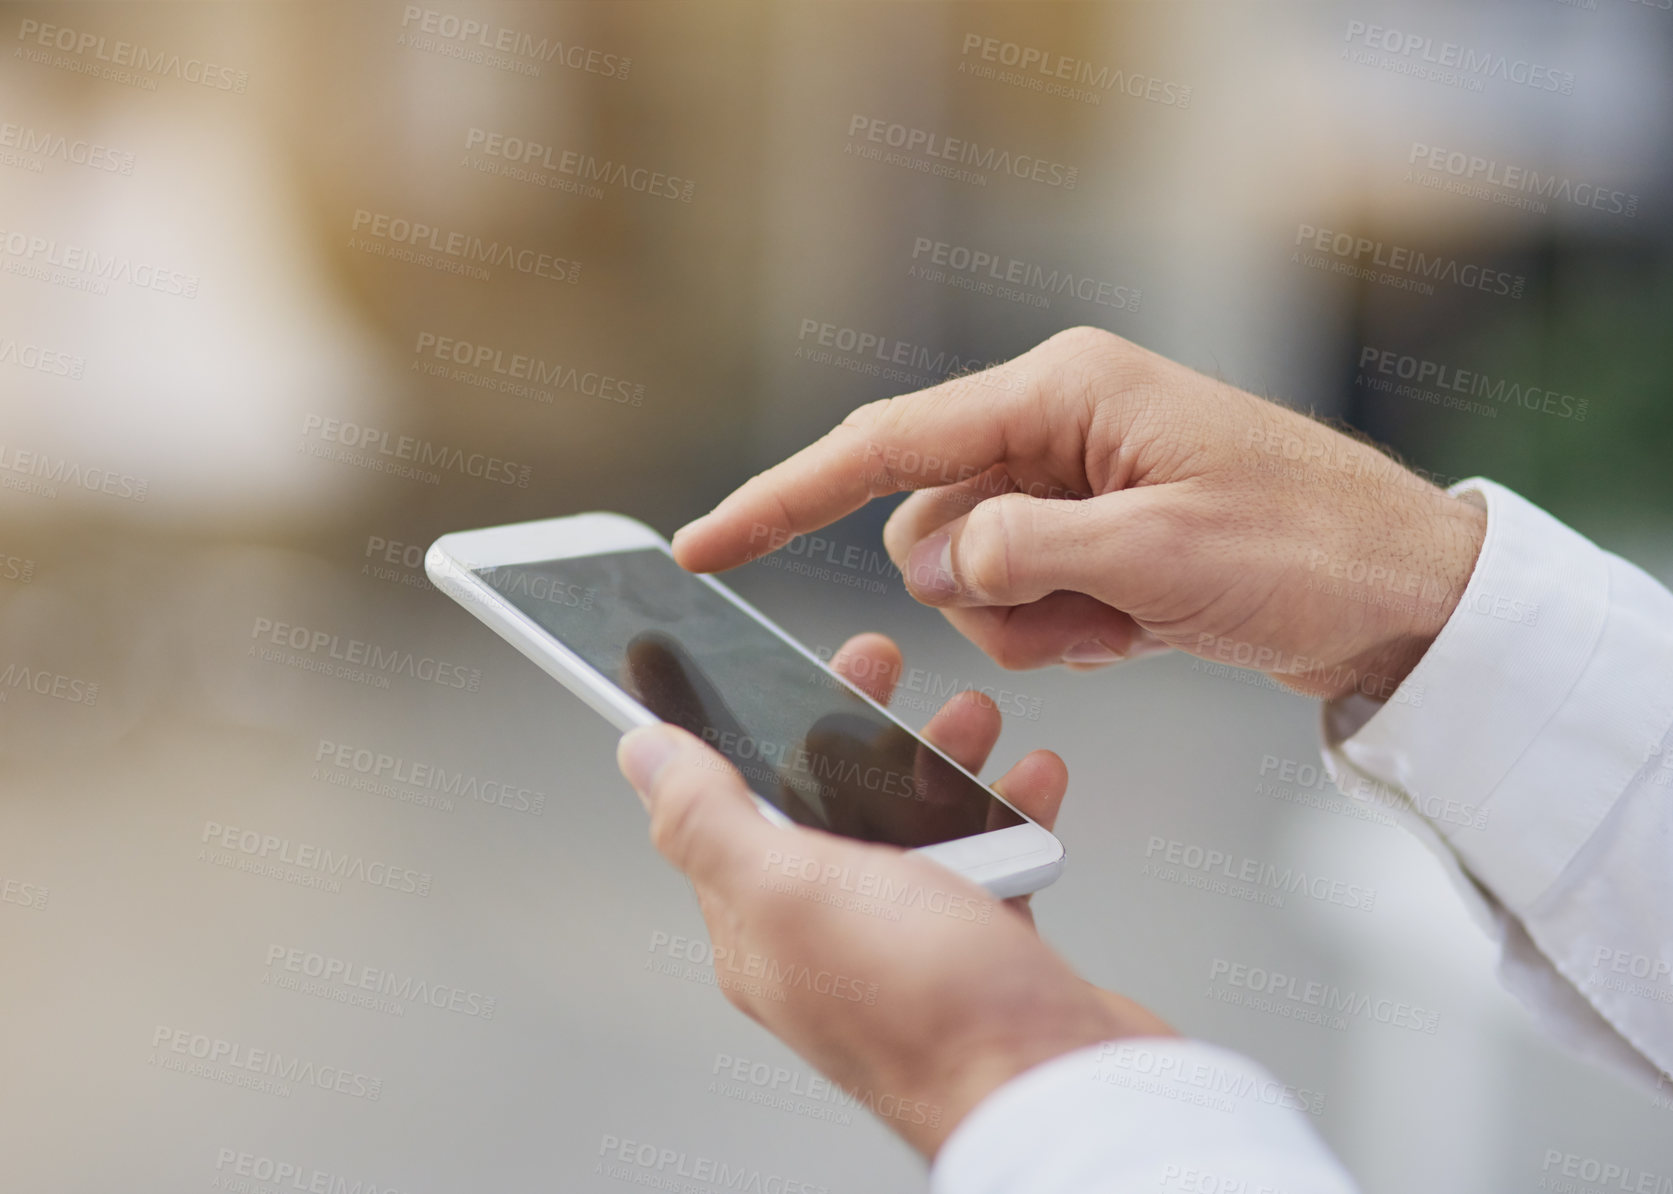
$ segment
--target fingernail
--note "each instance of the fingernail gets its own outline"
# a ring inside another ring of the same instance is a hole
[[[650,791],[658,773],[677,749],[679,743],[662,725],[636,727],[623,736],[618,745],[617,755],[619,768],[635,789],[645,807],[650,810]]]
[[[913,586],[921,591],[950,596],[959,590],[952,573],[951,546],[950,534],[938,533],[922,540],[913,547],[908,558],[908,578]]]
[[[1066,650],[1062,656],[1062,662],[1074,664],[1108,664],[1119,660],[1125,657],[1097,640],[1090,640],[1076,645]]]

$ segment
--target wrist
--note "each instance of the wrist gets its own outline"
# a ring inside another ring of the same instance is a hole
[[[1417,540],[1410,558],[1423,560],[1417,592],[1406,603],[1391,603],[1387,619],[1367,648],[1345,668],[1333,690],[1322,693],[1327,700],[1358,692],[1386,701],[1418,664],[1453,615],[1470,580],[1485,537],[1487,516],[1484,508],[1472,501],[1437,493],[1423,517],[1414,521]]]
[[[1140,1005],[1078,979],[1084,998],[1073,1012],[1048,1018],[1024,1017],[1022,1025],[999,1025],[993,1033],[943,1050],[933,1072],[921,1075],[914,1086],[924,1092],[922,1102],[934,1111],[921,1122],[902,1121],[891,1124],[910,1145],[931,1162],[954,1129],[993,1092],[1027,1070],[1087,1046],[1125,1037],[1175,1035],[1173,1029]]]

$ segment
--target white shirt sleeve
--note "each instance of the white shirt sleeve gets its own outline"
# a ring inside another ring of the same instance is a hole
[[[1418,665],[1384,705],[1358,696],[1324,706],[1325,758],[1340,788],[1353,796],[1376,784],[1438,855],[1467,903],[1501,942],[1501,978],[1553,1035],[1583,1054],[1652,1085],[1673,1068],[1673,690],[1673,595],[1637,567],[1597,546],[1504,487],[1478,477],[1452,490],[1487,507],[1489,525],[1477,565],[1455,612]]]
[[[994,1091],[958,1124],[938,1154],[931,1175],[932,1194],[1179,1194],[1191,1191],[1236,1191],[1240,1194],[1353,1194],[1354,1185],[1313,1131],[1305,1113],[1320,1110],[1323,1099],[1314,1092],[1284,1084],[1247,1058],[1205,1043],[1182,1038],[1136,1038],[1095,1045],[1058,1057],[1023,1073]]]
[[[1673,1062],[1673,595],[1636,567],[1601,549],[1507,489],[1476,478],[1452,490],[1489,512],[1485,543],[1458,607],[1421,661],[1386,703],[1354,696],[1324,706],[1325,758],[1345,795],[1365,795],[1369,784],[1439,856],[1471,909],[1501,942],[1503,980],[1559,1039],[1590,1057],[1653,1085]],[[1232,1189],[1254,1194],[1352,1194],[1353,1184],[1306,1122],[1310,1093],[1285,1086],[1249,1060],[1198,1041],[1155,1038],[1104,1043],[1055,1059],[1018,1076],[988,1096],[948,1137],[931,1171],[933,1194],[1065,1194]]]

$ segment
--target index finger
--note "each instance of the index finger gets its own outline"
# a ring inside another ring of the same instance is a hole
[[[897,492],[966,481],[1005,459],[1006,450],[1006,400],[1016,395],[995,386],[995,378],[1015,361],[956,379],[916,392],[861,406],[819,440],[746,482],[710,512],[677,531],[672,545],[677,563],[691,571],[712,572],[737,566],[783,547],[792,537],[824,527],[876,498]]]

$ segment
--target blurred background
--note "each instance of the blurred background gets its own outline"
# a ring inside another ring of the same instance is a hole
[[[445,530],[595,509],[622,510],[668,532],[862,403],[1020,352],[1062,327],[1092,323],[1274,400],[1352,422],[1441,483],[1480,473],[1506,483],[1665,581],[1673,580],[1673,11],[1631,1],[1394,4],[69,4],[0,5],[0,1082],[0,1186],[21,1191],[351,1188],[408,1193],[493,1189],[612,1190],[656,1172],[599,1163],[622,1140],[839,1192],[923,1189],[921,1162],[703,982],[702,925],[685,883],[652,854],[605,724],[426,584],[421,549]],[[1493,954],[1432,858],[1373,802],[1338,799],[1317,780],[1316,707],[1257,678],[1168,656],[1092,675],[1000,672],[904,591],[878,548],[886,501],[727,579],[805,643],[830,650],[861,629],[894,634],[913,668],[900,708],[914,726],[959,686],[990,685],[1015,709],[990,773],[1043,745],[1069,761],[1068,874],[1036,902],[1042,932],[1085,973],[1320,1095],[1316,1125],[1369,1191],[1552,1189],[1569,1156],[1664,1180],[1673,1172],[1673,1089],[1647,1095],[1567,1057],[1495,983]],[[1146,875],[1146,843],[1159,836],[1373,886],[1375,908],[1248,904]],[[1433,1033],[1354,1018],[1314,1025],[1235,1001],[1228,966],[1270,969],[1433,1012]],[[341,882],[297,864],[240,870],[239,832],[359,861]],[[300,1082],[273,1079],[271,1056],[306,1062]],[[911,363],[885,375],[861,341]],[[1435,66],[1452,44],[1473,66]]]

